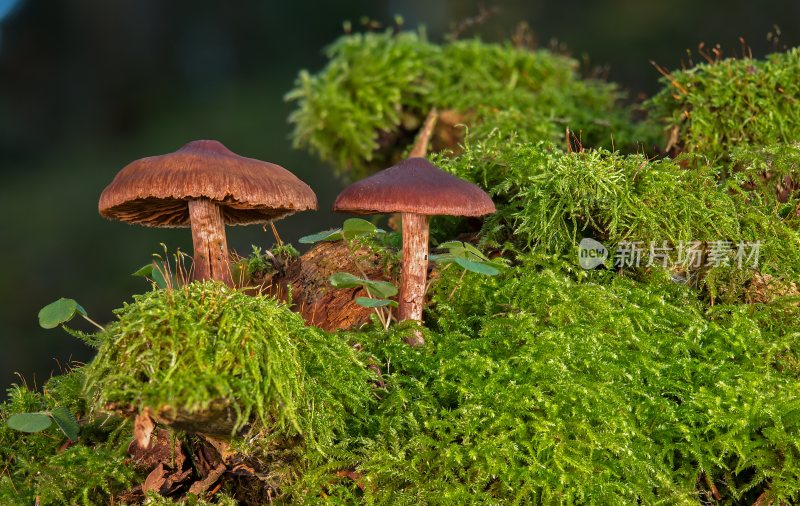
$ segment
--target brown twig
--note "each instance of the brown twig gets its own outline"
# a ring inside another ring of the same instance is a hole
[[[765,491],[760,494],[756,500],[752,505],[753,506],[766,506],[771,505],[773,501],[768,497],[767,491]]]
[[[720,493],[718,489],[711,478],[707,473],[703,473],[704,475],[705,481],[711,492],[713,496],[716,501],[720,501],[722,498]]]
[[[438,117],[438,111],[433,107],[428,114],[423,125],[418,134],[414,144],[409,154],[409,157],[425,157],[428,150],[428,145],[432,136]]]
[[[457,40],[465,32],[469,29],[484,23],[499,12],[499,7],[494,6],[487,8],[483,5],[480,5],[478,13],[477,15],[465,18],[456,24],[446,36],[447,40]]]
[[[670,72],[663,67],[657,64],[655,61],[651,60],[650,62],[659,73],[670,81],[671,84],[683,94],[688,94],[688,90],[675,79]]]
[[[275,237],[277,245],[280,247],[284,246],[283,245],[283,241],[282,241],[274,224],[272,221],[269,222],[272,232]]]

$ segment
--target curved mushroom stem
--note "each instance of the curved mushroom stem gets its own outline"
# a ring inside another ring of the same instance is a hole
[[[427,215],[411,213],[402,213],[402,258],[401,277],[399,293],[399,320],[415,320],[421,322],[423,310],[427,275],[429,231],[429,224]],[[414,337],[407,340],[408,344],[415,345],[424,345],[424,340],[420,333],[415,333]]]
[[[229,286],[233,285],[230,267],[228,259],[228,250],[221,208],[209,199],[202,198],[188,201],[194,251],[194,278],[198,280],[214,279],[223,282]]]

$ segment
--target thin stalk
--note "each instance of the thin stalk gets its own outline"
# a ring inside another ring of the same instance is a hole
[[[82,317],[90,323],[102,331],[105,331],[105,328],[87,316],[82,314],[81,315]]]

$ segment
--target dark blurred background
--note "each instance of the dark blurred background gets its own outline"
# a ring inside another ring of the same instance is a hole
[[[297,215],[277,223],[285,241],[340,223],[328,210],[341,185],[324,164],[290,147],[287,116],[292,106],[282,100],[300,69],[319,70],[324,63],[322,49],[342,33],[342,22],[350,19],[357,28],[363,15],[387,23],[400,14],[409,28],[424,24],[432,40],[439,40],[460,21],[480,14],[481,7],[498,9],[486,22],[464,33],[496,41],[510,36],[521,21],[527,21],[541,46],[559,43],[591,66],[606,66],[608,77],[622,84],[635,97],[657,90],[658,75],[648,60],[675,69],[699,43],[720,44],[726,54],[740,53],[740,35],[758,57],[772,49],[780,26],[779,46],[797,46],[800,5],[796,0],[730,1],[661,0],[557,1],[404,1],[348,0],[333,2],[296,2],[171,0],[0,0],[0,281],[0,388],[23,380],[38,385],[70,360],[87,361],[92,351],[60,330],[44,331],[36,323],[39,308],[61,296],[77,299],[98,322],[110,321],[111,310],[148,286],[129,275],[164,244],[190,251],[189,230],[147,229],[103,220],[97,213],[97,196],[120,168],[136,158],[173,151],[191,139],[216,138],[239,154],[272,161],[290,169],[317,191],[322,211]],[[270,248],[274,239],[259,227],[229,228],[229,246],[246,255],[251,243]]]

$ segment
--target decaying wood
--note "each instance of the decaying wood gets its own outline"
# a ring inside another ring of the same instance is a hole
[[[229,263],[224,221],[221,208],[208,198],[190,200],[188,204],[191,224],[194,252],[194,273],[195,279],[202,280],[212,279],[221,281],[232,287],[231,271]]]
[[[355,303],[356,297],[367,296],[366,292],[361,288],[342,289],[331,287],[329,280],[331,275],[338,272],[348,272],[360,277],[364,275],[371,280],[384,280],[395,282],[387,276],[378,255],[363,248],[352,253],[344,241],[319,243],[286,267],[285,272],[273,278],[273,283],[270,293],[286,301],[291,293],[292,309],[301,314],[308,324],[317,326],[328,331],[357,328],[369,322],[374,310],[362,307]]]
[[[230,437],[236,422],[236,414],[229,400],[219,399],[211,402],[208,409],[200,412],[189,412],[182,408],[174,408],[170,406],[162,406],[153,416],[158,423],[182,431],[226,438]]]
[[[434,151],[441,151],[446,149],[452,155],[460,154],[462,150],[461,144],[463,140],[466,130],[463,125],[471,120],[461,112],[451,109],[439,111],[438,119],[431,144]]]
[[[789,281],[783,281],[777,280],[770,275],[756,272],[750,281],[745,293],[745,300],[749,303],[771,303],[775,298],[789,296],[796,296],[800,295],[800,289],[796,283]]]
[[[136,439],[132,440],[126,452],[130,457],[130,463],[138,472],[148,472],[155,468],[159,463],[164,463],[178,467],[182,467],[186,457],[181,444],[179,440],[171,438],[169,432],[162,428],[155,431],[148,446],[144,448],[140,447]]]

